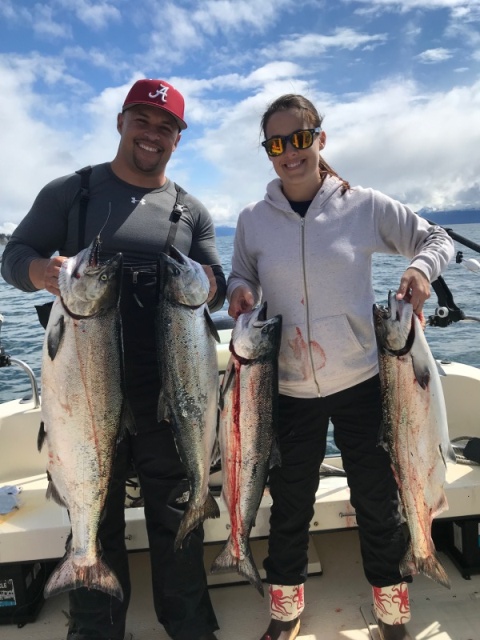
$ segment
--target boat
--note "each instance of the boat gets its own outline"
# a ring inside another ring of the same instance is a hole
[[[0,341],[0,366],[17,366],[31,381],[31,395],[22,399],[14,399],[0,404],[0,488],[16,506],[0,516],[0,640],[62,640],[66,635],[68,602],[66,593],[44,601],[42,585],[63,554],[70,527],[66,510],[46,498],[46,454],[37,451],[41,399],[35,377],[28,364],[3,352]],[[448,463],[445,490],[449,506],[433,523],[434,542],[451,582],[450,591],[421,575],[415,577],[410,589],[412,617],[408,630],[416,640],[480,640],[480,464],[462,455],[466,444],[480,437],[480,368],[443,359],[439,364],[445,373],[441,377],[447,410],[449,434],[459,458],[457,464]],[[355,513],[349,501],[349,491],[339,455],[333,452],[322,466],[314,513],[310,526],[309,575],[305,590],[306,607],[298,640],[378,640],[377,626],[372,607],[371,589],[363,574]],[[212,599],[220,625],[218,640],[258,640],[268,624],[268,595],[264,598],[236,573],[209,574],[210,566],[229,534],[229,517],[220,495],[222,470],[213,467],[209,484],[220,508],[220,518],[205,521],[205,562]],[[167,640],[168,636],[156,619],[152,603],[148,543],[138,485],[132,477],[126,487],[126,538],[132,577],[132,596],[126,627],[135,640]],[[263,579],[262,561],[266,554],[271,501],[267,485],[251,535],[253,554]],[[434,287],[440,304],[431,322],[442,325],[467,318],[456,305],[444,281],[440,278]],[[217,353],[220,377],[227,365],[232,321],[222,313],[214,315],[220,338]]]

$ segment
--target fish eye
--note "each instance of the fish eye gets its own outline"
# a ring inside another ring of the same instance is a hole
[[[105,273],[100,276],[100,280],[105,282],[106,281],[108,280],[108,277]]]

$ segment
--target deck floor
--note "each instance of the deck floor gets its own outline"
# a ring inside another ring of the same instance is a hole
[[[302,626],[298,640],[379,640],[371,610],[371,590],[364,577],[359,554],[358,536],[355,529],[340,532],[315,534],[312,539],[321,561],[322,575],[310,576],[305,589],[306,608],[302,617]],[[448,557],[440,554],[453,585],[450,591],[421,576],[416,577],[410,589],[412,618],[409,628],[415,640],[480,640],[480,575],[474,575],[467,581]],[[268,598],[263,599],[251,585],[231,585],[211,587],[211,595],[220,625],[219,640],[258,640],[268,624]],[[127,625],[135,640],[167,640],[168,636],[156,620],[151,601],[150,573],[148,552],[130,553],[133,589]],[[45,602],[35,621],[19,628],[15,625],[0,624],[0,640],[64,640],[67,632],[66,624],[67,596],[61,595]]]

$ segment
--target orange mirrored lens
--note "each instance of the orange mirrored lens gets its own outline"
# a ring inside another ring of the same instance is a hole
[[[287,141],[288,142],[289,140],[293,147],[297,149],[305,149],[310,147],[313,142],[313,136],[310,130],[301,130],[291,134],[288,136],[280,136],[271,138],[266,141],[265,145],[268,155],[273,156],[277,156],[284,153]]]

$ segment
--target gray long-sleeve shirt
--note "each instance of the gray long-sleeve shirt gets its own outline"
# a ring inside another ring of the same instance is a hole
[[[101,231],[102,255],[106,257],[122,251],[126,268],[155,264],[159,253],[163,251],[170,226],[169,218],[176,199],[176,191],[173,183],[168,179],[164,186],[157,189],[140,188],[120,180],[112,171],[108,162],[93,167],[89,183],[89,198],[85,229],[85,247]],[[3,253],[1,268],[2,275],[8,283],[24,291],[35,291],[28,274],[31,261],[39,257],[50,258],[57,250],[60,255],[71,256],[78,252],[78,227],[80,176],[74,173],[52,181],[40,191],[30,211],[15,230]],[[183,253],[200,263],[212,266],[217,280],[217,293],[210,305],[212,312],[222,307],[225,296],[225,279],[216,247],[213,221],[205,207],[189,193],[185,195],[186,210],[179,221],[174,244]]]

